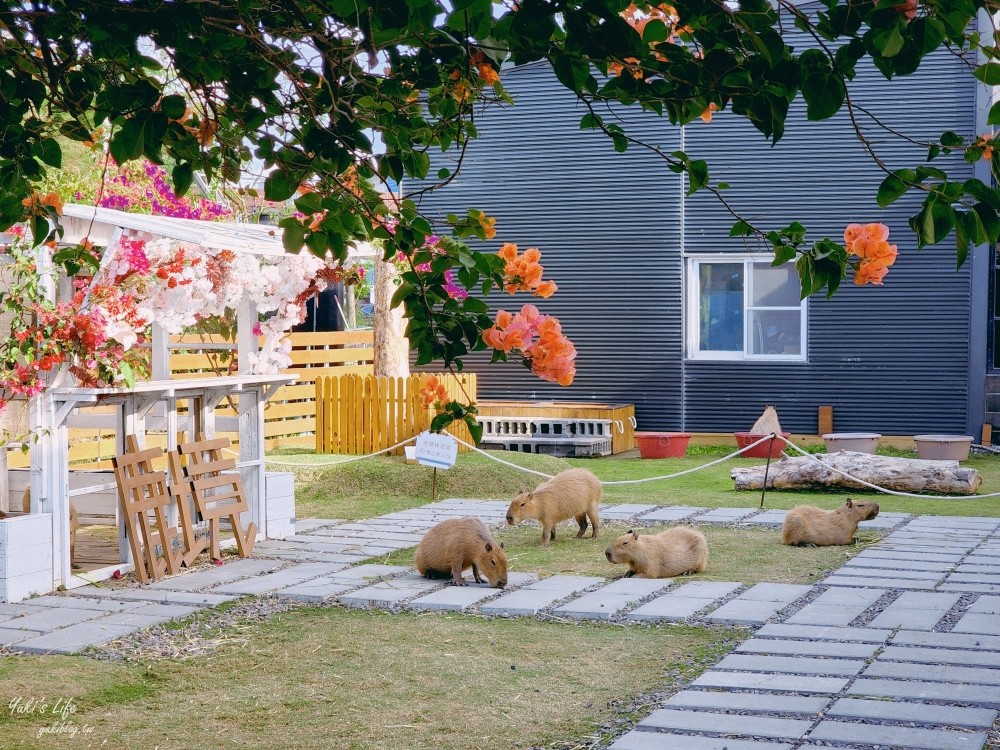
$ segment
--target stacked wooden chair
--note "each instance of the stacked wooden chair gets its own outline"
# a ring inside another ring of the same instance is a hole
[[[143,584],[180,572],[181,565],[191,566],[198,555],[207,550],[214,559],[220,559],[221,522],[228,519],[241,557],[250,557],[257,532],[257,524],[251,523],[244,531],[240,515],[250,510],[234,459],[223,457],[222,452],[232,444],[227,438],[207,439],[202,436],[167,453],[167,465],[172,479],[168,488],[165,472],[153,470],[152,462],[164,456],[162,448],[139,449],[135,437],[126,437],[126,454],[114,458],[115,475],[128,538],[138,579]],[[172,503],[177,506],[182,535],[167,521],[167,512]],[[208,523],[208,535],[199,535],[199,524]]]

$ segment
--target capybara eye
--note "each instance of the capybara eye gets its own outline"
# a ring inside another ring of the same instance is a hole
[[[491,565],[495,565],[494,566],[497,564],[495,559],[491,558],[490,561]]]
[[[520,507],[524,507],[526,504],[526,502],[522,502],[520,505]]]

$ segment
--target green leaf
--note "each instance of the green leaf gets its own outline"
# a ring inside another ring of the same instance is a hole
[[[964,141],[963,137],[952,131],[947,131],[941,135],[940,141],[941,145],[947,148],[959,148],[964,145]]]
[[[873,31],[872,38],[872,44],[881,56],[885,58],[891,58],[898,54],[903,47],[905,40],[900,30],[898,22],[890,27],[880,29]]]
[[[413,285],[407,282],[402,282],[394,294],[391,301],[390,309],[397,307],[405,299],[413,293],[415,288]]]
[[[179,197],[183,197],[190,187],[193,181],[193,168],[191,163],[187,162],[180,162],[172,169],[172,176],[175,194]]]
[[[291,180],[286,174],[279,172],[274,172],[266,178],[264,187],[265,199],[278,202],[282,202],[292,197],[296,192],[298,185],[298,181]]]
[[[989,239],[985,226],[975,210],[971,210],[960,214],[962,224],[969,241],[974,245],[981,245],[987,243]],[[959,267],[962,265],[960,261]]]
[[[732,227],[729,233],[728,237],[752,236],[755,232],[753,226],[747,222],[739,219]]]
[[[954,227],[956,215],[951,205],[939,200],[935,200],[933,195],[925,199],[922,222],[918,230],[922,244],[931,245],[938,243],[946,237]]]
[[[992,105],[988,113],[987,124],[992,125],[1000,124],[1000,100]]]
[[[812,120],[820,120],[830,118],[840,110],[846,100],[846,90],[840,77],[828,71],[817,71],[806,76],[802,85],[802,93],[807,105],[807,119]]]
[[[166,117],[172,120],[178,120],[182,118],[187,108],[186,102],[183,96],[177,95],[170,95],[163,98],[160,103],[160,110]]]
[[[136,117],[125,120],[123,125],[114,135],[110,143],[110,152],[115,161],[120,164],[139,157],[143,153],[144,143],[143,121]]]
[[[284,230],[282,234],[282,243],[286,252],[297,253],[302,249],[304,243],[305,233],[305,226],[295,219],[290,219],[281,223]]]
[[[688,197],[707,184],[709,177],[709,172],[707,163],[703,160],[694,160],[689,163],[688,168],[689,187],[687,193]]]
[[[50,138],[44,138],[39,142],[40,156],[41,160],[47,165],[57,169],[61,168],[62,162],[62,152],[57,140]]]
[[[898,170],[887,176],[881,183],[878,188],[876,202],[879,207],[884,208],[891,204],[907,192],[911,186],[910,181],[904,181],[898,174],[907,170]]]
[[[986,84],[992,86],[1000,85],[1000,63],[988,62],[973,70],[974,77]]]
[[[464,419],[471,435],[473,442],[477,445],[481,442],[484,430],[483,426],[479,423],[474,415],[468,413]]]
[[[774,251],[775,257],[771,265],[774,266],[780,266],[796,258],[797,252],[794,247],[787,245],[780,245],[775,247]]]

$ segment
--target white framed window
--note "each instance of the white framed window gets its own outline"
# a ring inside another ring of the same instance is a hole
[[[686,303],[687,352],[689,359],[700,360],[806,361],[807,321],[807,300],[800,300],[800,284],[797,272],[792,262],[774,268],[766,257],[743,255],[701,255],[687,258]]]

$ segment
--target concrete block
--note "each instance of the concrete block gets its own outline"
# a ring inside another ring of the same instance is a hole
[[[504,589],[494,589],[485,584],[476,584],[472,582],[465,586],[457,586],[449,585],[409,602],[408,607],[413,610],[464,611],[488,599],[496,597],[512,589],[537,581],[537,576],[530,574],[511,572],[508,576],[508,587]]]
[[[874,643],[883,644],[893,632],[888,629],[853,628],[822,626],[782,624],[766,624],[754,634],[759,638],[790,638],[812,640],[840,641]]]
[[[590,619],[607,620],[622,610],[638,601],[667,588],[672,584],[671,579],[622,578],[594,591],[554,609],[552,614],[573,619]]]
[[[99,646],[134,631],[138,628],[128,625],[101,624],[85,622],[51,632],[38,635],[8,647],[12,650],[25,653],[43,654],[50,653],[73,654],[91,646]]]
[[[791,750],[792,744],[761,741],[751,741],[678,734],[672,733],[636,730],[625,734],[612,744],[610,750],[770,750]]]
[[[880,700],[866,700],[845,698],[837,701],[825,714],[830,717],[846,717],[873,721],[895,721],[970,727],[976,729],[989,729],[998,715],[996,710],[981,708],[967,708],[928,703],[916,703]]]
[[[1000,687],[924,681],[919,679],[904,680],[871,678],[866,676],[852,683],[848,694],[853,696],[926,700],[966,704],[977,706],[1000,707]],[[925,666],[924,673],[928,673]]]
[[[825,696],[799,696],[780,694],[748,693],[684,690],[666,701],[665,706],[669,708],[689,708],[731,710],[758,713],[770,713],[812,716],[823,710],[830,700]]]
[[[873,656],[882,645],[878,643],[842,643],[823,641],[784,640],[760,638],[751,638],[735,648],[735,653],[758,654],[858,658],[865,659]]]
[[[985,733],[971,733],[932,729],[913,728],[895,725],[891,726],[883,726],[866,723],[862,724],[824,720],[811,732],[810,739],[820,741],[910,748],[914,750],[977,750],[985,744],[986,738]]]
[[[644,522],[650,521],[675,522],[696,516],[707,510],[707,508],[683,506],[666,506],[640,516],[638,519]]]
[[[730,672],[712,669],[699,677],[690,684],[692,688],[746,689],[751,690],[811,694],[837,694],[851,681],[847,678],[839,677],[821,677],[797,674],[780,674],[760,672]]]
[[[104,614],[104,611],[92,609],[56,608],[49,607],[44,611],[22,617],[16,617],[3,623],[5,629],[30,630],[40,632],[45,632],[97,618]]]
[[[346,568],[347,564],[311,563],[301,563],[292,565],[272,573],[243,579],[215,587],[213,591],[221,594],[238,595],[260,595],[295,585],[311,579],[330,575]]]
[[[657,710],[640,722],[639,727],[647,727],[677,731],[708,732],[730,736],[760,737],[795,740],[799,740],[812,725],[812,720],[790,719],[734,714],[718,713],[707,711],[686,711],[667,708]]]
[[[717,664],[715,670],[733,670],[750,672],[795,674],[800,675],[827,675],[841,677],[854,676],[864,668],[865,662],[860,659],[825,658],[772,656],[762,656],[738,654],[731,654]]]
[[[518,616],[533,615],[557,601],[600,582],[605,579],[593,577],[557,575],[537,582],[485,604],[480,609],[484,614]]]

